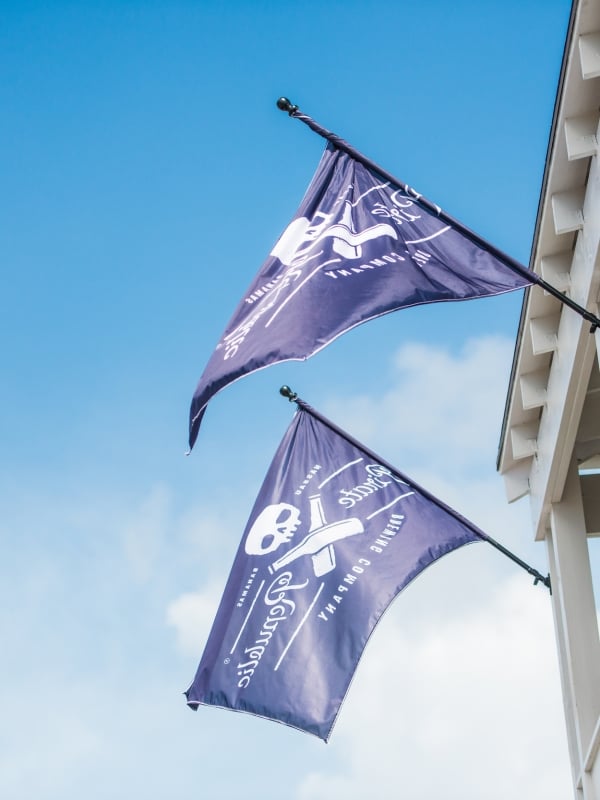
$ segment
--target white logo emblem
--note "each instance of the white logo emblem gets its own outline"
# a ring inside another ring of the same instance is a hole
[[[295,506],[285,503],[268,505],[259,515],[253,524],[246,539],[245,548],[246,553],[250,555],[265,555],[277,549],[283,544],[289,542],[293,536],[300,523],[300,512]]]
[[[320,495],[309,497],[310,502],[311,522],[308,534],[301,542],[271,564],[268,569],[271,574],[303,556],[311,556],[315,576],[319,577],[333,570],[336,564],[333,543],[365,531],[359,518],[351,518],[328,524],[325,520]],[[273,552],[285,543],[289,543],[300,523],[300,512],[295,506],[284,503],[269,505],[258,515],[251,528],[246,539],[245,546],[246,553],[250,555],[263,555]]]
[[[290,223],[272,250],[271,255],[277,258],[286,266],[297,266],[310,258],[316,257],[320,253],[310,254],[317,244],[328,237],[333,239],[332,247],[334,252],[345,259],[357,259],[362,257],[362,244],[385,235],[397,240],[397,233],[391,225],[384,223],[378,223],[359,232],[355,230],[352,215],[352,203],[345,201],[341,217],[331,225],[334,215],[317,212],[311,221],[305,217],[299,217]]]

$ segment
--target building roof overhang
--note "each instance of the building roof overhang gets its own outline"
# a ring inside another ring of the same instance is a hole
[[[596,378],[589,379],[594,366],[595,343],[588,323],[553,297],[536,287],[525,292],[503,421],[497,465],[504,477],[509,502],[530,493],[536,538],[544,538],[550,505],[560,499],[572,453],[581,432],[582,415],[589,414]],[[600,209],[594,206],[600,196],[597,162],[600,91],[600,4],[594,0],[575,0],[571,12],[550,135],[529,267],[581,305],[597,313],[598,277],[600,270],[596,267],[600,225]],[[594,444],[580,450],[581,460],[591,455]]]

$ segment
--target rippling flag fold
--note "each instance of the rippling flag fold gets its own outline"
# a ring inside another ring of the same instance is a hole
[[[531,281],[508,266],[513,260],[469,236],[469,232],[409,188],[384,179],[344,151],[329,144],[294,219],[285,230],[239,304],[208,363],[195,390],[190,411],[190,449],[194,444],[207,403],[218,391],[244,375],[281,361],[306,359],[355,326],[398,309],[431,302],[450,301],[494,295],[524,287]]]
[[[193,683],[186,693],[189,706],[211,705],[249,713],[280,722],[328,740],[337,715],[367,641],[384,611],[405,586],[437,559],[460,546],[488,538],[479,529],[304,404],[295,415],[275,455],[246,526],[221,602]]]

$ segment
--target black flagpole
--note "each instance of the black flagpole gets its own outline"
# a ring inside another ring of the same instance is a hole
[[[590,332],[593,333],[600,325],[600,318],[580,305],[532,271],[485,240],[446,213],[441,209],[362,154],[336,134],[324,128],[310,117],[302,112],[285,97],[280,97],[277,101],[277,107],[291,116],[298,119],[338,149],[343,151],[387,181],[399,187],[408,194],[419,204],[459,231],[470,240],[505,263],[508,268],[520,275],[526,280],[539,286],[574,311],[591,324]]]
[[[486,534],[471,522],[437,498],[389,463],[318,412],[304,401],[299,398],[297,394],[287,386],[282,386],[279,391],[281,395],[314,417],[331,430],[378,463],[387,468],[425,497],[440,508],[458,520],[472,531],[482,540],[487,542],[525,570],[534,578],[534,584],[543,583],[552,594],[550,576],[544,576],[494,539]]]

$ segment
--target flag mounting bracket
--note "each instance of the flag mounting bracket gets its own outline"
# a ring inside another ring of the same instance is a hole
[[[529,282],[538,286],[577,313],[586,321],[590,323],[590,333],[594,334],[600,326],[600,318],[576,302],[540,276],[480,237],[457,220],[447,214],[435,204],[416,192],[358,151],[338,135],[323,127],[309,116],[300,111],[298,106],[285,97],[280,97],[276,104],[279,109],[298,119],[319,135],[363,165],[391,183],[409,192],[413,201],[436,214],[440,218],[480,247],[503,261],[508,268],[525,278]]]
[[[333,431],[374,460],[400,477],[407,483],[432,502],[456,518],[475,532],[480,539],[487,542],[527,572],[534,578],[534,586],[540,583],[547,587],[551,595],[552,593],[550,574],[544,576],[536,569],[521,559],[497,541],[483,532],[467,519],[463,517],[425,489],[417,484],[388,462],[372,451],[318,412],[304,401],[288,385],[282,385],[278,392],[290,402],[295,402],[299,408],[307,412]]]

